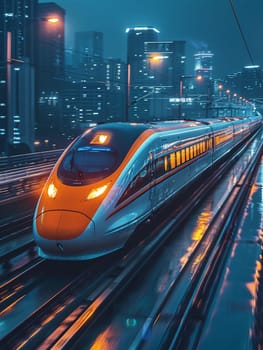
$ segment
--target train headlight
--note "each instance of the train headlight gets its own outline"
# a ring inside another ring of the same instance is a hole
[[[87,200],[92,199],[94,199],[102,195],[106,190],[108,186],[107,184],[105,185],[91,190],[87,197]]]
[[[47,192],[49,197],[53,199],[56,197],[58,189],[57,189],[53,183],[51,183],[48,187],[48,188]]]

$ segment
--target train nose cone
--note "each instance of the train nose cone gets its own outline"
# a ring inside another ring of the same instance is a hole
[[[53,240],[69,240],[77,237],[81,235],[82,233],[91,222],[91,219],[85,215],[79,212],[63,210],[58,211],[47,211],[40,214],[36,219],[36,225],[38,233],[41,237],[46,239]]]

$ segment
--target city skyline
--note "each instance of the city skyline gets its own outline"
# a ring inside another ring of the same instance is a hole
[[[104,32],[104,47],[105,57],[120,58],[126,62],[127,39],[125,29],[138,25],[147,25],[156,27],[160,32],[160,40],[186,40],[186,67],[189,72],[193,69],[193,56],[196,51],[209,50],[214,53],[214,77],[221,77],[234,72],[241,71],[244,66],[254,63],[262,66],[263,58],[263,52],[258,38],[263,36],[263,25],[261,21],[261,13],[263,13],[263,3],[258,0],[240,0],[237,4],[233,3],[251,56],[248,52],[228,1],[217,3],[206,0],[200,0],[197,4],[196,0],[189,0],[182,3],[166,0],[159,4],[153,4],[148,0],[141,0],[139,4],[134,3],[124,3],[119,0],[115,0],[113,5],[105,0],[98,2],[92,1],[88,3],[82,0],[77,0],[73,2],[69,0],[58,0],[54,2],[66,9],[66,48],[70,49],[74,46],[74,32],[87,30]],[[138,11],[139,5],[142,10]],[[43,3],[48,1],[39,1]]]

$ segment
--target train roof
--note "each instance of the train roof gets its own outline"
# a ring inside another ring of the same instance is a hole
[[[202,119],[198,120],[192,119],[184,119],[180,120],[159,121],[142,123],[124,122],[114,122],[99,124],[95,127],[97,131],[106,129],[110,131],[120,132],[124,134],[128,133],[134,137],[138,136],[143,132],[151,129],[153,132],[164,131],[171,129],[172,130],[188,128],[195,128],[207,126],[213,124],[223,122],[218,119]]]
[[[142,133],[147,130],[152,130],[153,133],[158,132],[173,130],[178,130],[188,128],[195,129],[202,129],[215,125],[224,124],[229,122],[232,123],[236,121],[240,120],[240,118],[228,117],[223,118],[213,118],[191,119],[174,120],[162,121],[148,122],[144,123],[126,122],[115,122],[105,123],[99,124],[92,129],[99,131],[105,130],[112,131],[116,135],[118,135],[121,139],[129,141],[135,140]]]

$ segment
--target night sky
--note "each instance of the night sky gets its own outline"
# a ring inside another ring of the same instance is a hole
[[[73,44],[73,36],[75,31],[83,31],[88,30],[104,32],[104,51],[105,57],[121,58],[126,62],[126,39],[125,28],[144,25],[153,26],[160,30],[159,40],[186,40],[187,73],[192,73],[193,65],[193,52],[200,50],[211,50],[214,54],[214,78],[223,77],[227,74],[241,71],[243,66],[254,63],[263,66],[263,0],[233,0],[237,16],[248,45],[253,61],[251,61],[231,8],[230,0],[133,0],[129,1],[121,0],[56,0],[55,2],[66,10],[66,48],[71,48]]]

